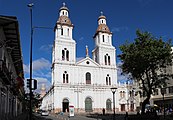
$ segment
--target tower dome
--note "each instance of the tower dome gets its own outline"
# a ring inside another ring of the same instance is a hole
[[[101,14],[98,18],[98,26],[95,34],[94,37],[100,32],[105,33],[112,34],[112,32],[110,32],[109,28],[106,24],[106,18],[103,14],[103,12],[101,12]]]
[[[62,25],[73,26],[73,24],[71,22],[70,18],[68,17],[69,15],[69,10],[66,6],[64,2],[63,5],[59,10],[59,17],[57,22],[55,23]]]

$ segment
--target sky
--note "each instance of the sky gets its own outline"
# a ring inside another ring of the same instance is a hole
[[[20,37],[22,50],[23,60],[24,65],[25,79],[29,78],[30,49],[30,12],[27,6],[30,2],[34,4],[33,11],[33,27],[46,27],[50,29],[35,28],[33,36],[33,78],[38,80],[38,88],[39,90],[42,83],[46,84],[47,91],[51,83],[51,70],[52,46],[54,39],[55,35],[53,29],[57,20],[58,20],[60,6],[61,8],[64,1],[69,10],[69,17],[74,25],[73,34],[73,38],[76,42],[76,55],[77,59],[85,58],[85,47],[87,44],[89,51],[89,56],[92,57],[92,51],[95,46],[93,36],[95,33],[98,26],[97,20],[100,15],[101,10],[105,16],[107,20],[107,24],[111,32],[113,32],[113,45],[116,49],[116,55],[121,54],[119,47],[121,45],[126,41],[133,42],[136,36],[136,30],[139,29],[143,31],[147,31],[151,33],[156,37],[162,37],[166,41],[173,38],[173,0],[0,0],[0,15],[12,16],[16,16],[18,20],[19,24]],[[118,71],[118,80],[122,81],[126,80],[126,77],[121,75]],[[117,65],[121,63],[117,56],[116,58]]]

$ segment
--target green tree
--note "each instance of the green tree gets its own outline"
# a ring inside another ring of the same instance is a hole
[[[156,89],[156,88],[160,88],[167,85],[167,81],[168,79],[169,81],[172,76],[169,72],[164,72],[164,71],[167,67],[172,65],[172,59],[171,44],[171,40],[168,40],[168,42],[163,42],[162,38],[158,38],[154,37],[151,33],[146,32],[142,32],[138,29],[136,32],[137,37],[132,44],[127,42],[119,47],[122,52],[118,57],[119,57],[122,63],[122,65],[120,66],[122,70],[122,74],[125,74],[129,76],[129,79],[133,79],[134,80],[138,83],[142,83],[142,90],[145,91],[146,95],[146,99],[143,101],[142,106],[142,113],[144,113],[145,109],[145,105],[149,102],[151,95]]]

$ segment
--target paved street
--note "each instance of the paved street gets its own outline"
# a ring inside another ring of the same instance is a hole
[[[69,117],[68,114],[60,115],[61,114],[56,115],[42,116],[39,114],[34,114],[35,117],[33,118],[40,120],[40,119],[43,120],[112,120],[113,118],[113,116],[111,115],[104,115],[106,116],[96,114],[88,115],[76,115],[73,117]],[[124,115],[116,115],[116,120],[124,120]]]

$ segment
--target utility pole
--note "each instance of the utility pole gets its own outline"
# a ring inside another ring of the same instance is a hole
[[[32,50],[33,36],[33,32],[32,17],[32,8],[34,5],[35,4],[31,3],[27,5],[30,9],[30,15],[31,29],[31,34],[30,38],[31,36],[30,43],[30,76],[29,89],[30,93],[28,94],[30,95],[29,104],[30,105],[29,108],[30,109],[29,112],[29,120],[32,120]]]

